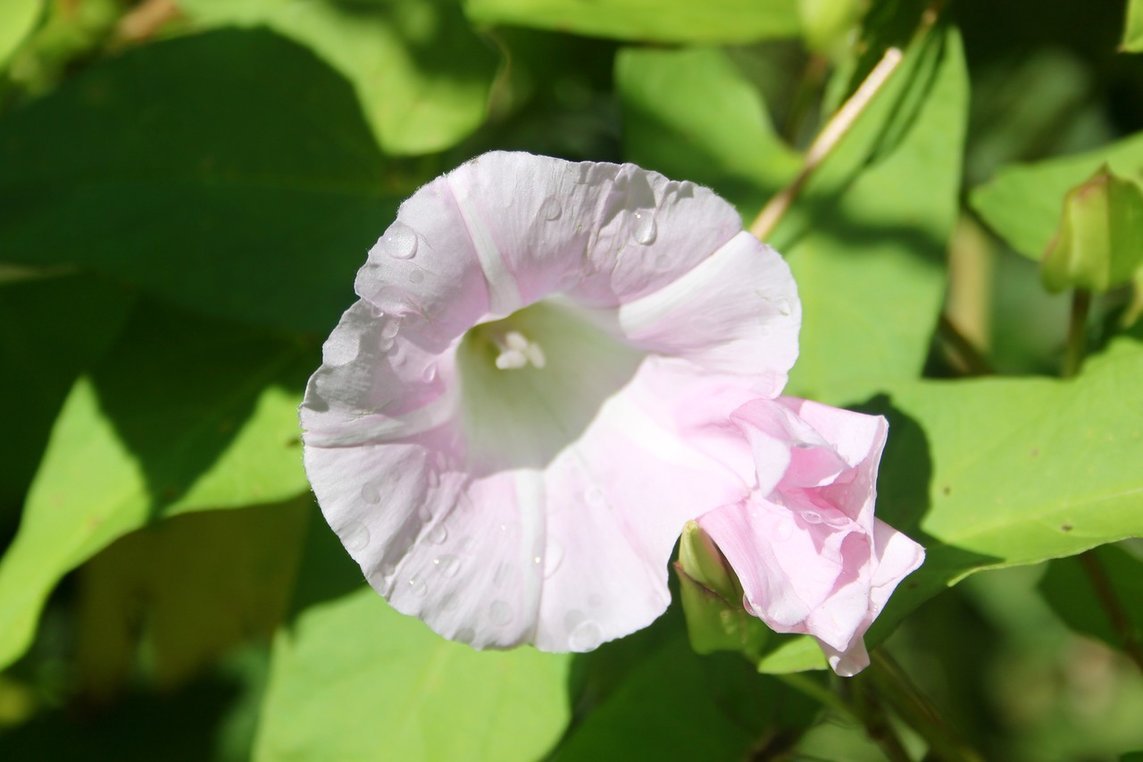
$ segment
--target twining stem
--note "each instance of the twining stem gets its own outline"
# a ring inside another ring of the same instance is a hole
[[[903,60],[903,53],[899,48],[893,47],[886,50],[882,58],[852,95],[830,119],[808,148],[802,168],[792,182],[771,198],[761,211],[751,226],[750,232],[762,241],[769,236],[817,169],[832,152],[895,72]]]
[[[1077,288],[1073,293],[1068,332],[1062,370],[1062,376],[1068,378],[1077,375],[1082,366],[1086,350],[1087,322],[1091,301],[1091,294],[1087,289]]]
[[[972,375],[991,375],[994,371],[983,354],[964,334],[946,313],[942,313],[939,318],[937,328],[938,334],[946,343],[953,352],[966,373]]]
[[[1143,671],[1143,646],[1135,636],[1130,621],[1119,600],[1101,562],[1094,552],[1090,550],[1078,556],[1081,564],[1101,605],[1108,617],[1114,630],[1120,639],[1124,651],[1140,670]]]
[[[955,730],[944,721],[934,706],[915,686],[901,667],[881,648],[872,653],[870,671],[872,681],[878,692],[905,723],[922,736],[929,746],[931,756],[947,762],[983,762],[983,757],[958,735]]]

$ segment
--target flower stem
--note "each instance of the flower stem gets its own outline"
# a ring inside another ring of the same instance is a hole
[[[964,334],[947,313],[943,313],[939,316],[937,331],[942,340],[946,343],[965,373],[969,375],[990,375],[994,372],[984,355]]]
[[[885,51],[884,55],[849,99],[837,110],[811,144],[806,153],[803,166],[792,182],[770,199],[751,225],[750,232],[762,241],[771,234],[813,174],[850,130],[858,118],[880,92],[901,63],[904,55],[899,48],[891,47]]]
[[[1114,630],[1120,639],[1124,651],[1140,670],[1143,671],[1143,647],[1134,634],[1129,619],[1110,582],[1105,569],[1092,549],[1079,556],[1080,562],[1102,607],[1107,615]]]
[[[1063,378],[1069,378],[1078,374],[1082,366],[1086,350],[1087,322],[1091,301],[1091,294],[1087,289],[1078,288],[1073,291],[1072,301],[1062,374]]]
[[[944,721],[934,706],[915,686],[901,667],[881,648],[871,654],[871,679],[878,692],[907,724],[921,735],[928,744],[931,757],[949,762],[982,762],[983,758],[980,754],[959,737],[955,730]]]

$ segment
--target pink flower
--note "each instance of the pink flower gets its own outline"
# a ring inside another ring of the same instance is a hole
[[[846,411],[803,400],[785,398],[752,401],[735,411],[730,419],[752,456],[757,480],[749,495],[704,514],[697,522],[719,547],[739,579],[745,594],[744,607],[777,632],[810,634],[818,640],[833,669],[841,675],[853,675],[869,664],[862,637],[900,580],[919,566],[925,556],[920,546],[873,516],[878,462],[888,433],[885,418]]]
[[[760,473],[730,416],[777,397],[796,356],[800,306],[789,269],[777,254],[743,231],[736,211],[708,190],[627,165],[576,163],[518,153],[490,153],[428,184],[406,201],[360,271],[355,286],[358,296],[323,347],[323,364],[309,382],[301,411],[307,472],[325,517],[372,584],[399,611],[420,617],[439,634],[481,648],[531,643],[548,651],[585,651],[650,624],[668,605],[667,561],[686,520],[743,505],[749,494],[762,493]],[[748,525],[722,534],[748,538]]]

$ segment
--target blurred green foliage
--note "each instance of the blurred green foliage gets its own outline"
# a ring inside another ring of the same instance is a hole
[[[842,682],[820,671],[821,653],[806,639],[770,636],[760,652],[696,655],[677,606],[649,629],[576,658],[530,651],[476,654],[395,613],[370,590],[318,515],[302,474],[295,410],[323,338],[352,299],[353,274],[402,199],[422,183],[487,148],[523,149],[572,159],[625,160],[715,188],[750,220],[797,177],[813,140],[890,46],[903,52],[900,65],[798,192],[768,240],[790,259],[804,304],[805,325],[791,392],[888,415],[892,430],[879,484],[878,514],[928,546],[928,563],[904,583],[869,636],[931,700],[951,732],[991,760],[1102,760],[1143,748],[1139,547],[1128,538],[1143,535],[1143,329],[1130,323],[1143,307],[1137,218],[1100,211],[1084,220],[1125,276],[1084,284],[1098,292],[1083,330],[1094,354],[1076,379],[1054,380],[1068,335],[1067,300],[1046,296],[1036,266],[1062,228],[1067,196],[1106,164],[1122,183],[1143,182],[1143,55],[1143,3],[954,0],[927,6],[917,0],[722,0],[701,4],[676,0],[8,0],[0,5],[0,390],[11,422],[0,455],[0,759],[837,759],[922,758],[936,741],[881,694],[874,674]]]

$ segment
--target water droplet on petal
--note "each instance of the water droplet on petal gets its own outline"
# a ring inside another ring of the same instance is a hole
[[[454,578],[458,573],[460,566],[460,561],[456,556],[450,555],[445,555],[434,559],[433,564],[446,578]]]
[[[511,606],[505,600],[496,600],[490,605],[489,616],[493,624],[500,626],[508,624],[513,619],[513,614]]]
[[[437,375],[437,366],[434,364],[428,364],[422,372],[422,380],[427,383],[430,383],[434,381]]]
[[[638,210],[634,212],[634,226],[632,230],[632,236],[636,242],[642,245],[648,245],[654,242],[657,236],[657,225],[652,211],[648,210]]]
[[[456,595],[451,593],[447,595],[437,604],[440,610],[444,612],[448,612],[456,609],[458,602]]]
[[[570,650],[580,652],[589,651],[599,646],[603,638],[602,632],[598,624],[590,620],[585,620],[576,626],[569,635],[568,643]]]
[[[369,544],[370,538],[370,534],[368,529],[364,524],[358,523],[351,526],[346,532],[343,537],[343,543],[346,549],[352,552],[362,550]]]
[[[417,514],[418,518],[421,522],[427,524],[432,522],[432,513],[428,505],[421,505],[417,510]]]
[[[387,580],[392,578],[396,572],[396,564],[388,562],[381,566],[380,571],[383,577]]]
[[[427,592],[427,586],[424,580],[415,575],[409,578],[408,583],[410,589],[415,596],[424,596]]]
[[[599,487],[594,486],[589,488],[585,491],[584,496],[588,503],[597,506],[604,504],[605,500],[605,497],[602,491]]]
[[[411,271],[408,277],[410,282],[414,284],[418,284],[424,282],[424,274],[422,270],[417,269]]]
[[[454,636],[454,640],[465,643],[471,644],[475,639],[475,633],[473,629],[468,626],[457,631],[456,635]]]
[[[792,305],[787,299],[779,299],[776,303],[776,308],[781,315],[788,316],[792,314]]]
[[[361,497],[365,502],[373,504],[379,503],[381,499],[381,492],[379,486],[376,482],[366,482],[361,489]]]
[[[447,540],[448,534],[447,529],[442,525],[438,524],[429,530],[427,537],[429,541],[435,544],[442,544]]]
[[[563,559],[564,553],[563,547],[559,544],[553,541],[549,541],[547,549],[546,561],[544,569],[544,577],[551,577],[559,567]]]
[[[655,257],[654,264],[655,269],[661,272],[667,271],[671,269],[672,263],[671,257],[665,253],[660,253]]]
[[[838,529],[846,527],[851,523],[849,518],[843,514],[836,513],[826,517],[825,521],[826,525],[832,528]]]
[[[493,576],[493,584],[497,587],[506,587],[512,580],[515,576],[515,571],[511,565],[506,562],[502,562],[497,568]]]
[[[553,196],[548,196],[541,205],[539,212],[541,217],[547,221],[553,221],[559,218],[562,213],[562,208],[558,199]]]
[[[396,259],[410,259],[416,254],[418,243],[418,238],[416,233],[406,225],[400,222],[394,222],[382,236],[375,247],[387,255]]]
[[[793,535],[793,527],[791,522],[787,520],[778,522],[775,528],[775,536],[780,541],[788,540]]]
[[[822,523],[822,516],[817,511],[809,510],[803,510],[800,514],[802,519],[808,524],[814,525]]]

